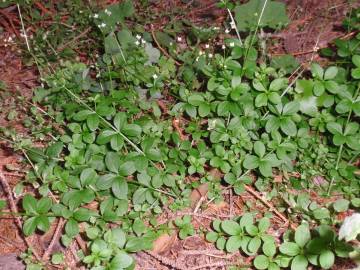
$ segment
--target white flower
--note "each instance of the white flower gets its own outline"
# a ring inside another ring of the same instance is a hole
[[[94,14],[93,17],[94,18],[96,19],[100,16],[98,14]]]
[[[141,36],[137,34],[136,37],[136,39],[140,40],[141,38]]]
[[[152,75],[154,76],[152,76],[154,80],[155,80],[159,77],[155,74]]]
[[[225,30],[226,35],[227,34],[231,32],[230,31],[227,27]]]
[[[137,40],[135,43],[135,45],[139,46],[140,44],[141,43]]]
[[[182,41],[182,38],[181,37],[177,37],[177,41],[180,42]]]
[[[220,27],[213,27],[213,30],[217,31],[215,30],[220,30]]]
[[[236,25],[235,22],[232,21],[230,24],[230,25],[232,29],[236,29]]]
[[[205,48],[208,49],[210,47],[209,44],[205,44]]]
[[[173,44],[173,42],[170,42],[169,45],[172,46]]]
[[[146,44],[146,41],[143,39],[141,39],[141,43],[144,44]]]
[[[111,16],[112,12],[107,9],[106,8],[104,12],[109,16]]]
[[[196,57],[195,61],[198,62],[199,61],[199,57]]]
[[[209,53],[208,56],[209,58],[213,58],[213,54],[211,53]]]
[[[234,42],[232,42],[228,45],[231,47],[234,47],[235,46]]]
[[[199,54],[200,56],[204,54],[204,52],[203,51],[199,51]]]
[[[226,47],[223,43],[222,48],[224,51]]]

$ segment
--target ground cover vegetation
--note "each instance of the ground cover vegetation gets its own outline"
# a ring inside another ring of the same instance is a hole
[[[289,22],[284,4],[276,1],[251,0],[244,4],[222,1],[217,4],[230,15],[223,27],[204,28],[192,25],[187,26],[190,31],[185,35],[179,31],[179,22],[175,21],[162,30],[145,30],[131,0],[116,3],[99,10],[86,9],[81,1],[72,4],[75,13],[82,9],[81,16],[72,17],[88,34],[87,25],[91,25],[94,39],[100,44],[91,43],[99,54],[90,65],[68,60],[77,52],[61,46],[65,28],[54,25],[52,31],[43,33],[41,29],[28,46],[35,49],[28,57],[42,70],[41,86],[35,88],[31,103],[31,114],[23,124],[34,127],[27,137],[9,128],[1,128],[1,139],[23,155],[31,167],[26,176],[14,189],[15,196],[21,196],[20,211],[24,236],[48,231],[52,224],[57,224],[62,245],[68,247],[80,235],[87,246],[77,254],[86,269],[101,270],[135,269],[135,252],[152,249],[153,242],[163,234],[177,233],[181,240],[197,233],[226,253],[240,252],[243,259],[251,258],[249,265],[244,266],[244,260],[235,261],[231,269],[306,269],[310,265],[320,269],[331,269],[338,259],[356,260],[359,256],[360,213],[360,174],[358,161],[360,150],[360,36],[359,32],[360,9],[352,10],[344,22],[344,31],[355,33],[348,40],[339,39],[321,53],[331,59],[326,67],[313,62],[307,67],[299,64],[290,56],[268,59],[261,33],[281,28]],[[224,201],[223,192],[231,189],[235,197],[248,192],[269,208],[263,214],[245,204],[241,215],[213,220],[209,230],[196,230],[192,224],[192,216],[203,204],[198,200],[195,210],[165,222],[159,222],[158,218],[164,211],[179,212],[192,206],[192,191],[205,184],[209,186],[205,199],[216,202]],[[29,269],[46,269],[52,265],[65,266],[63,253],[46,254],[41,258],[30,249],[21,256]],[[273,221],[276,217],[282,221],[285,232],[277,236]],[[34,142],[40,138],[47,140],[47,146],[36,147]],[[225,33],[220,44],[214,42]],[[28,12],[25,4],[18,9]],[[46,64],[53,61],[56,67]],[[48,39],[44,35],[58,37]],[[314,200],[311,190],[317,194]]]

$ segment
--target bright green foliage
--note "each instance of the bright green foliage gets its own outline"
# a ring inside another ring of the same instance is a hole
[[[286,25],[290,21],[286,14],[286,8],[285,4],[275,1],[255,0],[251,0],[244,4],[240,5],[235,8],[235,16],[237,23],[237,25],[240,31],[253,30],[258,23],[260,27],[268,27],[274,29],[276,29]],[[263,15],[259,23],[258,22],[264,6],[266,4],[265,9],[264,7]]]
[[[181,218],[176,218],[174,223],[179,229],[179,235],[180,239],[184,239],[188,236],[190,236],[194,235],[195,231],[193,226],[191,223],[191,216],[186,215]]]
[[[89,252],[83,259],[84,264],[93,269],[123,269],[135,267],[131,253],[151,248],[154,239],[169,229],[167,225],[157,225],[156,218],[165,208],[175,212],[189,206],[190,193],[201,183],[209,183],[209,200],[222,198],[223,185],[241,195],[246,189],[246,184],[264,193],[262,198],[277,201],[277,209],[292,220],[301,219],[310,223],[336,224],[336,213],[359,206],[360,180],[354,162],[358,155],[360,136],[358,120],[360,99],[358,70],[360,66],[357,49],[350,44],[338,49],[338,54],[349,62],[324,68],[314,62],[308,75],[290,83],[283,68],[258,59],[258,40],[249,35],[242,43],[236,39],[225,39],[226,48],[221,53],[203,54],[195,47],[190,50],[176,47],[172,35],[155,33],[174,58],[182,63],[177,69],[174,59],[162,55],[153,45],[150,33],[128,30],[123,21],[135,12],[130,0],[104,9],[94,21],[104,36],[104,54],[96,60],[96,77],[92,69],[84,64],[65,63],[55,72],[44,79],[44,86],[35,90],[33,101],[46,108],[54,123],[62,129],[61,133],[52,130],[51,134],[56,140],[45,149],[33,147],[30,140],[21,138],[7,129],[2,133],[11,139],[15,150],[22,150],[33,167],[24,181],[15,188],[16,194],[21,194],[26,184],[31,184],[40,196],[39,200],[28,194],[23,197],[24,233],[31,236],[36,230],[47,231],[51,222],[60,217],[66,221],[61,241],[67,247],[80,232],[80,223],[85,232]],[[232,220],[213,220],[213,231],[206,233],[206,239],[220,249],[229,252],[241,251],[248,256],[254,256],[254,266],[258,269],[277,269],[281,268],[304,269],[309,265],[328,269],[333,265],[335,256],[346,257],[351,248],[338,240],[334,232],[324,225],[313,231],[306,225],[301,225],[277,246],[274,238],[267,233],[272,224],[267,217],[255,221],[251,201],[245,201],[243,217]],[[236,8],[235,15],[240,29],[254,29],[265,1],[253,0]],[[274,28],[287,23],[283,4],[268,0],[259,26]],[[190,216],[178,217],[174,222],[182,239],[195,233]],[[328,204],[319,204],[309,199],[309,189],[319,195],[343,194],[343,198]],[[201,33],[196,42],[208,36],[205,30],[194,29],[193,33]],[[347,230],[342,236],[353,239],[357,232]],[[54,263],[60,263],[60,258],[55,256]],[[53,194],[58,202],[51,200]]]

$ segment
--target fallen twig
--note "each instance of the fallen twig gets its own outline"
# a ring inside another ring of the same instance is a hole
[[[265,205],[269,208],[269,210],[276,214],[282,221],[284,221],[286,226],[290,224],[289,220],[282,214],[269,202],[255,190],[249,186],[245,185],[245,187],[246,191],[252,195],[256,198],[258,199]]]
[[[62,218],[60,218],[57,225],[56,229],[54,233],[51,241],[49,245],[45,251],[42,257],[43,262],[44,261],[48,261],[50,255],[52,251],[53,247],[55,244],[59,239],[60,238],[62,229],[65,223],[64,219]]]
[[[18,210],[13,197],[11,189],[7,181],[2,172],[0,172],[0,181],[2,186],[3,186],[5,193],[7,193],[7,196],[9,203],[11,211],[15,214],[18,214]],[[29,249],[32,249],[32,252],[36,259],[36,260],[41,261],[41,258],[37,252],[33,247],[32,243],[24,236],[24,240],[26,244]],[[16,224],[20,230],[21,232],[22,230],[22,224],[21,219],[19,216],[15,216],[15,220]]]
[[[71,40],[58,48],[57,49],[56,51],[59,52],[63,51],[66,48],[70,45],[84,36],[89,33],[92,28],[90,27],[87,28],[81,33],[77,36],[75,37]]]
[[[156,38],[153,25],[151,25],[151,32],[153,39],[155,42],[157,46],[161,51],[165,55],[169,58],[173,59],[176,65],[180,65],[182,64],[171,57],[171,55],[163,48],[161,46]]]
[[[162,256],[150,251],[145,251],[147,250],[143,251],[143,252],[149,255],[157,260],[161,263],[167,266],[169,266],[173,269],[182,270],[186,270],[188,269],[184,267],[178,263],[168,258]]]
[[[220,261],[220,262],[205,264],[188,269],[191,270],[197,270],[205,268],[214,269],[218,267],[231,266],[235,266],[233,265],[240,266],[243,268],[251,267],[248,265],[240,265],[239,263],[233,262],[226,262]]]

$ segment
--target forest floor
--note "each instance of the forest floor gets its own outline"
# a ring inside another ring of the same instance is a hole
[[[270,55],[292,54],[304,67],[311,61],[324,62],[329,61],[318,54],[318,50],[326,47],[336,38],[347,38],[342,31],[340,25],[351,7],[347,0],[283,0],[287,5],[287,12],[291,21],[288,26],[280,31],[269,34],[267,44]],[[10,38],[16,41],[21,29],[20,20],[17,9],[13,7],[0,9],[0,25],[2,29],[0,33],[0,81],[6,84],[6,90],[0,90],[0,127],[13,127],[18,133],[25,134],[29,133],[29,128],[22,125],[22,120],[26,118],[31,107],[30,100],[34,88],[41,83],[36,66],[27,63],[28,57],[23,57],[26,52],[24,44],[17,42],[10,43],[6,41]],[[182,240],[178,239],[175,235],[169,235],[157,240],[155,248],[152,252],[140,252],[136,254],[137,264],[138,269],[204,269],[207,265],[209,269],[224,269],[239,257],[239,253],[228,254],[219,250],[199,236],[195,235]],[[247,192],[240,196],[232,194],[230,189],[224,193],[224,201],[220,204],[209,203],[199,188],[199,195],[194,195],[195,206],[200,200],[207,205],[206,209],[185,210],[192,213],[194,228],[208,230],[213,217],[227,218],[242,214],[243,203],[250,201],[259,212],[267,211],[268,207],[259,201],[251,193]],[[216,7],[216,1],[208,0],[197,0],[197,7],[189,12],[188,5],[176,0],[154,1],[153,8],[153,14],[170,11],[176,6],[180,11],[179,19],[186,18],[198,25],[206,25],[219,26],[223,24],[227,16],[226,12]],[[0,218],[0,269],[6,270],[13,269],[20,269],[24,266],[15,257],[27,248],[23,236],[16,223],[16,218]],[[0,170],[10,187],[14,188],[23,178],[29,166],[25,163],[21,152],[14,152],[5,141],[0,141]],[[52,229],[44,235],[37,234],[27,238],[36,250],[45,250],[52,238],[56,226],[53,224]],[[150,22],[156,29],[160,29],[170,21],[168,17],[154,15]],[[175,218],[175,213],[165,210],[159,219],[159,223],[166,222]],[[276,218],[278,227],[275,233],[279,234],[285,230],[283,220]],[[341,261],[332,269],[347,269],[351,264]],[[7,199],[7,192],[0,184],[0,199]],[[66,255],[73,261],[73,250],[67,250]],[[80,248],[81,243],[77,242],[71,247],[76,250]],[[90,62],[90,58],[80,55],[80,60]],[[65,250],[59,243],[53,250]],[[16,111],[15,117],[8,117],[11,111]],[[81,37],[74,42],[80,42],[86,37]],[[15,198],[15,204],[18,204],[20,198]],[[23,97],[28,103],[21,100],[19,96]],[[250,262],[244,261],[245,266]],[[73,269],[79,269],[75,265]]]

